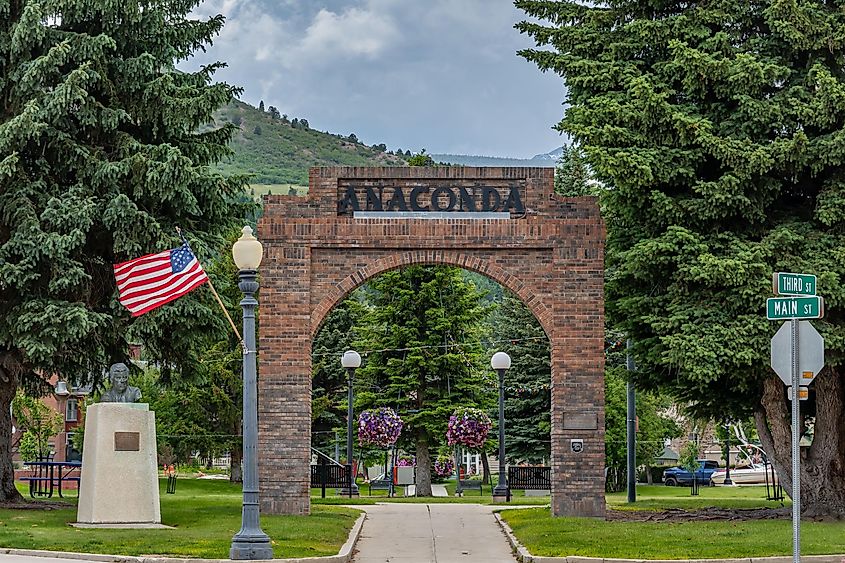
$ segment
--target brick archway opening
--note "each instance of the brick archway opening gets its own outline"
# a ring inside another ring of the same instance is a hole
[[[552,512],[556,515],[604,517],[604,380],[603,259],[604,227],[594,198],[564,198],[553,195],[553,170],[537,168],[332,168],[312,169],[308,197],[266,196],[258,233],[266,249],[261,271],[259,406],[259,469],[261,510],[273,514],[306,514],[310,507],[311,340],[333,307],[353,290],[378,274],[413,264],[445,264],[481,273],[513,292],[531,310],[549,337],[551,350],[552,420]]]

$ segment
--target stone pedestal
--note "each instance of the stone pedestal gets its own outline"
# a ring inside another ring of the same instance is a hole
[[[158,479],[156,437],[154,412],[150,411],[147,404],[131,403],[97,403],[87,408],[86,417],[83,456],[77,518],[79,523],[94,524],[135,524],[144,525],[161,523]]]

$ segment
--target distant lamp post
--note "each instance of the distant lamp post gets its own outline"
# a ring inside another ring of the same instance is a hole
[[[498,454],[499,462],[499,469],[498,482],[492,493],[494,501],[499,502],[510,502],[510,492],[507,479],[505,459],[505,429],[504,406],[504,379],[505,373],[511,366],[511,359],[509,355],[503,352],[497,352],[492,356],[491,363],[492,369],[497,372],[499,381],[499,418],[498,422],[499,430],[499,450]]]
[[[249,226],[242,228],[242,236],[233,244],[232,252],[234,261],[239,270],[239,287],[244,296],[240,303],[243,310],[243,335],[245,348],[243,354],[243,480],[242,525],[240,531],[233,537],[230,552],[230,560],[252,560],[273,559],[273,552],[270,539],[260,528],[259,515],[259,496],[257,461],[257,409],[255,309],[258,303],[254,296],[258,289],[257,270],[262,260],[263,250],[261,243],[254,237]]]
[[[724,485],[733,485],[730,475],[731,464],[730,457],[731,440],[730,439],[730,423],[727,421],[725,426],[726,432],[726,470],[725,474]]]
[[[353,407],[354,395],[354,377],[355,371],[361,364],[361,355],[352,349],[343,353],[341,360],[342,366],[347,370],[348,378],[348,407],[347,412],[348,416],[347,433],[347,462],[350,468],[351,473],[350,478],[350,489],[345,488],[341,489],[341,494],[348,494],[348,496],[358,496],[359,492],[352,467],[353,461],[353,444],[352,440],[353,432],[353,421],[354,411]]]

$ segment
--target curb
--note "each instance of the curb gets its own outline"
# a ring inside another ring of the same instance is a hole
[[[695,559],[661,560],[602,558],[579,556],[552,557],[548,556],[534,556],[518,541],[509,525],[501,517],[497,511],[494,515],[498,523],[508,540],[515,554],[516,559],[521,563],[793,563],[793,556],[750,557],[735,559]],[[807,563],[845,563],[845,555],[801,555],[801,561]]]
[[[107,563],[231,563],[231,559],[215,559],[145,556],[131,556],[98,554],[5,548],[0,548],[0,554],[9,555],[18,555],[36,557],[46,557],[92,561]],[[278,563],[349,563],[352,558],[353,550],[360,536],[363,525],[366,518],[366,513],[362,511],[354,524],[346,541],[341,548],[338,554],[329,556],[262,560],[267,562]]]

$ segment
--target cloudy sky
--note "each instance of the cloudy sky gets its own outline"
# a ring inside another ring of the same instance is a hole
[[[225,60],[230,67],[218,73],[218,78],[245,88],[241,99],[256,106],[260,99],[292,117],[306,117],[312,128],[345,134],[354,133],[366,144],[386,143],[389,149],[426,149],[430,153],[448,153],[529,158],[560,146],[564,141],[552,127],[562,118],[563,83],[555,74],[542,74],[535,66],[514,54],[518,49],[531,46],[530,40],[512,28],[525,15],[505,0],[207,0],[194,12],[200,16],[222,13],[228,22],[212,48],[179,66],[188,70],[215,60]]]

